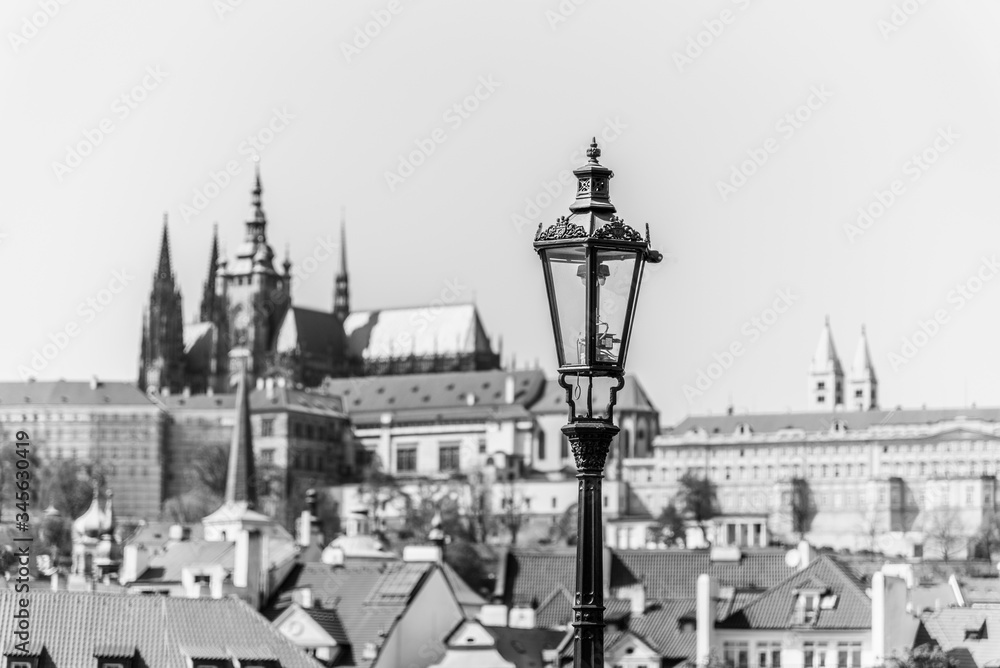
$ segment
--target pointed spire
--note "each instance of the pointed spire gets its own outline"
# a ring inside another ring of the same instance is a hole
[[[219,263],[219,254],[218,225],[214,222],[212,244],[210,253],[209,268],[206,280],[203,286],[203,293],[200,311],[200,320],[203,322],[215,322],[216,292],[216,285],[217,271]]]
[[[171,280],[173,275],[171,267],[168,228],[168,214],[164,211],[163,218],[163,225],[161,239],[161,243],[156,280]]]
[[[346,228],[346,216],[344,207],[341,207],[340,246],[340,263],[335,280],[335,287],[333,313],[342,324],[350,313],[349,277],[347,271]]]
[[[874,370],[866,335],[865,325],[862,325],[859,341],[856,350],[852,366],[851,373],[852,379],[866,379],[875,377]]]
[[[258,222],[264,222],[265,219],[262,207],[262,185],[258,160],[255,164],[255,187],[253,191],[253,204],[255,211],[254,219]]]
[[[825,317],[824,327],[819,339],[811,365],[811,372],[816,373],[833,372],[838,375],[842,374],[842,369],[840,361],[836,351],[832,335],[829,316]]]
[[[286,242],[285,253],[285,257],[283,265],[284,272],[286,276],[290,275],[290,271],[292,264],[290,256],[290,244]]]
[[[259,158],[255,157],[255,185],[252,191],[252,204],[254,211],[253,218],[246,223],[246,241],[255,243],[262,242],[266,242],[266,216],[263,210],[262,203],[262,194],[263,190],[260,172]]]
[[[248,378],[245,369],[240,372],[236,400],[236,418],[230,447],[225,496],[224,503],[231,504],[243,502],[253,509],[257,504],[251,427],[250,418]]]

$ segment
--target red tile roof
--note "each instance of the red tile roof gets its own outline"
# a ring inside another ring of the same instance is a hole
[[[32,645],[39,648],[43,646],[54,668],[71,668],[95,666],[94,651],[114,646],[114,652],[121,652],[123,646],[134,646],[145,665],[151,668],[186,668],[187,664],[184,648],[201,648],[205,651],[235,653],[237,658],[259,658],[265,655],[278,660],[283,668],[317,668],[317,664],[299,650],[250,607],[236,598],[215,599],[189,599],[157,596],[39,591],[24,594],[0,590],[0,619],[10,620],[16,609],[18,598],[29,598]],[[0,624],[0,647],[9,648],[15,640],[11,624]]]

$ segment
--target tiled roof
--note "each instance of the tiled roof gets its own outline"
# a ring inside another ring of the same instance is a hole
[[[367,416],[378,416],[386,412],[425,411],[432,414],[448,409],[467,409],[471,412],[487,412],[503,408],[523,410],[525,406],[530,406],[539,396],[545,383],[545,375],[540,371],[471,371],[451,373],[431,373],[394,376],[370,376],[366,378],[328,378],[322,385],[326,392],[344,397],[344,405],[355,420]],[[508,377],[514,378],[514,404],[506,404],[504,394]],[[467,398],[471,393],[476,399],[471,407]]]
[[[976,604],[1000,604],[1000,579],[993,577],[965,577],[960,580],[960,589],[967,605],[972,606]]]
[[[795,571],[785,563],[786,550],[765,548],[744,551],[740,562],[712,561],[708,550],[611,550],[611,587],[615,588],[643,582],[648,600],[694,599],[697,576],[707,572],[722,586],[735,587],[742,590],[763,590],[775,586]],[[541,604],[558,586],[575,592],[575,549],[513,549],[510,553],[507,569],[507,601],[513,606],[530,606],[533,600]]]
[[[463,353],[472,353],[489,349],[489,343],[474,304],[453,304],[433,307],[403,308],[353,312],[344,320],[344,328],[352,354],[358,357],[375,358],[395,357],[403,355],[447,355]]]
[[[303,608],[303,611],[311,618],[340,645],[345,645],[350,643],[349,639],[342,623],[339,615],[335,609],[326,609],[311,607],[313,608]]]
[[[7,406],[36,405],[41,406],[85,405],[92,406],[115,405],[129,405],[156,409],[155,404],[132,383],[114,381],[110,382],[102,381],[95,383],[84,381],[70,381],[61,380],[55,381],[0,382],[0,408]]]
[[[159,582],[180,582],[185,567],[219,565],[228,571],[232,571],[235,555],[235,544],[230,542],[208,541],[201,540],[176,542],[164,547],[162,551],[151,556],[146,569],[137,579],[138,584],[152,581]]]
[[[945,652],[960,661],[960,668],[970,668],[996,665],[1000,660],[1000,609],[968,608],[946,608],[938,611],[926,613],[920,617],[926,630]],[[978,640],[966,639],[967,632],[985,630],[985,637]],[[967,659],[970,654],[974,662],[974,666],[968,666],[968,662],[961,662],[963,654]]]
[[[656,412],[657,410],[636,376],[631,374],[626,374],[624,386],[616,397],[615,411]],[[566,413],[567,409],[566,400],[566,392],[558,383],[556,379],[547,379],[544,393],[532,408],[533,412],[543,414]]]
[[[332,363],[335,359],[343,357],[346,339],[342,324],[333,313],[293,306],[287,312],[279,329],[275,346],[278,352],[290,352],[298,348],[302,353],[327,359]]]
[[[535,628],[531,629],[485,626],[484,628],[495,638],[496,642],[495,648],[499,654],[517,668],[542,668],[542,650],[556,649],[565,636],[566,632]]]
[[[340,397],[316,391],[299,390],[286,386],[275,386],[270,391],[263,388],[251,390],[249,397],[251,413],[263,413],[275,411],[286,410],[318,414],[343,414],[343,405]],[[187,396],[177,394],[159,398],[172,413],[188,410],[211,410],[223,412],[231,412],[235,410],[236,394],[202,394]]]
[[[871,602],[862,583],[849,568],[828,555],[819,555],[809,566],[793,575],[780,584],[771,588],[747,606],[736,611],[719,625],[732,628],[786,629],[794,626],[794,611],[797,590],[804,588],[817,589],[824,593],[838,596],[834,609],[820,609],[814,628],[821,629],[871,629]]]
[[[959,417],[1000,423],[1000,408],[956,408],[952,409],[921,409],[826,412],[804,412],[760,413],[728,415],[688,416],[671,431],[674,436],[679,436],[695,428],[703,428],[709,433],[733,434],[739,424],[749,424],[755,434],[774,432],[787,428],[801,429],[807,432],[825,432],[829,430],[834,419],[845,423],[849,431],[880,425],[923,425],[954,420]]]
[[[363,659],[361,653],[367,643],[380,644],[408,603],[426,576],[435,567],[431,563],[382,562],[376,565],[348,565],[344,567],[335,567],[320,563],[307,563],[296,567],[282,586],[273,609],[268,612],[268,618],[273,618],[290,604],[292,589],[311,588],[316,607],[336,610],[351,647],[354,665],[367,667],[370,662]]]
[[[541,601],[535,612],[537,626],[543,628],[554,628],[566,626],[573,620],[573,594],[564,587],[558,587],[545,599]]]
[[[236,598],[218,599],[191,599],[155,596],[98,594],[89,592],[59,592],[35,591],[26,595],[7,590],[0,592],[0,619],[12,619],[18,599],[26,596],[30,599],[32,644],[44,648],[56,668],[71,668],[95,665],[94,657],[95,649],[106,646],[135,646],[145,665],[151,668],[186,668],[187,662],[182,647],[219,648],[237,653],[237,658],[258,658],[263,655],[277,659],[284,668],[316,668],[316,663],[301,652],[249,606]],[[9,624],[0,624],[0,647],[8,648],[12,645],[14,627]]]

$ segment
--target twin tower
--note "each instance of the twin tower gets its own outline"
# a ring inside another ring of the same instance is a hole
[[[861,333],[850,372],[845,384],[844,372],[835,348],[828,318],[827,317],[809,371],[809,405],[812,410],[829,411],[848,409],[861,411],[878,409],[878,383],[871,359],[864,326],[862,326]]]

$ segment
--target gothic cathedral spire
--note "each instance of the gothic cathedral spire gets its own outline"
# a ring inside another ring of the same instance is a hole
[[[213,227],[213,235],[207,279],[203,285],[203,292],[200,310],[200,321],[205,322],[215,322],[217,314],[217,297],[216,293],[217,273],[217,269],[219,257],[218,228],[217,223]]]
[[[148,312],[143,329],[142,357],[139,378],[140,389],[144,391],[161,391],[180,392],[184,385],[184,373],[183,320],[181,296],[171,266],[167,217],[165,212],[164,217],[159,258],[150,295]]]
[[[341,212],[340,241],[340,258],[338,271],[335,278],[335,287],[333,311],[334,315],[342,324],[350,313],[349,286],[349,280],[347,268],[346,229],[346,219],[343,206]]]

